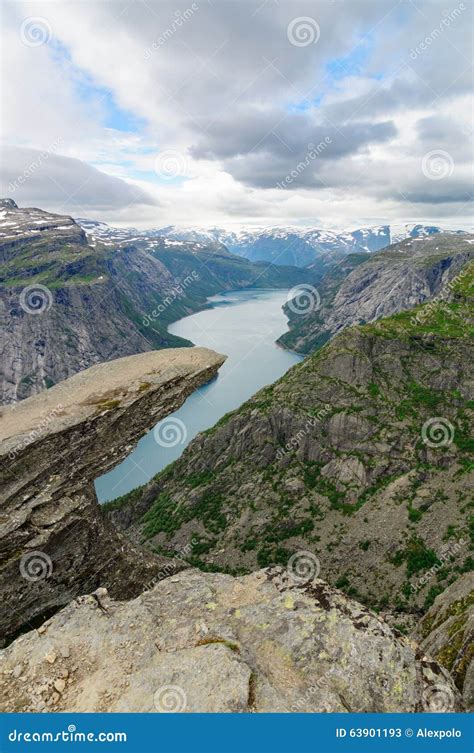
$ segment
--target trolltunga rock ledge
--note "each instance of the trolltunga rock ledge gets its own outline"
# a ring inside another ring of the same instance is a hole
[[[44,392],[0,411],[0,476],[3,494],[0,506],[0,597],[3,607],[0,619],[0,639],[7,639],[21,629],[32,627],[77,596],[105,585],[115,598],[131,598],[139,594],[160,569],[163,560],[133,547],[101,513],[95,494],[93,480],[119,463],[131,450],[141,436],[158,421],[181,406],[192,391],[215,376],[225,357],[205,348],[183,348],[149,352],[93,366]]]

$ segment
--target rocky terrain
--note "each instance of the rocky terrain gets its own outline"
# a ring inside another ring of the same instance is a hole
[[[1,410],[0,435],[0,458],[2,493],[0,512],[0,593],[3,606],[0,622],[0,639],[9,639],[20,630],[37,624],[79,595],[106,585],[115,598],[130,598],[139,594],[150,580],[159,577],[164,559],[141,551],[125,540],[101,513],[95,494],[93,479],[109,470],[127,455],[141,436],[161,418],[179,408],[191,392],[214,376],[225,357],[203,348],[170,349],[115,360],[112,369],[107,363],[93,366],[43,393]]]
[[[457,686],[463,693],[467,709],[474,707],[474,581],[472,573],[465,573],[435,599],[434,603],[418,626],[413,637],[421,643],[421,647],[448,669]]]
[[[390,628],[382,619],[320,580],[295,579],[282,569],[266,569],[241,578],[189,570],[163,580],[131,602],[113,602],[104,589],[76,600],[40,627],[21,637],[0,654],[1,711],[140,712],[401,712],[463,710],[461,698],[447,672],[409,640]]]
[[[75,363],[78,342],[63,347],[65,312],[56,320],[44,317],[77,300],[77,326],[93,351],[98,323],[86,318],[99,291],[105,337],[123,344],[126,323],[152,347],[162,347],[167,318],[199,308],[215,288],[296,282],[295,270],[258,267],[228,253],[218,240],[207,243],[119,231],[115,239],[93,222],[81,229],[73,220],[35,210],[19,210],[9,201],[3,203],[0,247],[6,264],[1,292],[8,329],[3,349],[11,366],[4,383],[8,399],[22,397],[23,337],[30,332],[22,317],[46,323],[47,344],[43,359],[30,362],[34,377],[24,390],[51,388],[1,410],[0,446],[1,478],[5,496],[0,508],[0,592],[2,599],[0,673],[2,711],[226,711],[230,712],[301,711],[457,711],[473,708],[472,639],[472,431],[473,397],[471,236],[409,240],[371,257],[367,251],[348,255],[326,275],[319,321],[298,315],[297,347],[321,348],[191,442],[182,456],[145,486],[99,509],[92,481],[120,462],[148,428],[180,406],[192,390],[215,376],[225,357],[200,347],[144,353],[85,368],[87,359]],[[52,386],[49,355],[57,343],[58,365],[69,351],[77,374]],[[112,312],[113,332],[108,331],[106,287],[122,304]],[[198,262],[209,271],[185,284]],[[39,287],[32,298],[23,293],[28,281]]]
[[[3,264],[0,279],[0,403],[11,403],[37,393],[96,363],[159,348],[190,345],[188,341],[168,334],[168,323],[203,307],[208,296],[224,290],[250,286],[263,287],[289,287],[314,277],[313,272],[266,264],[255,264],[231,254],[219,243],[187,243],[117,231],[99,239],[88,226],[87,233],[71,218],[52,214],[36,208],[20,209],[9,199],[0,202],[0,258]]]
[[[280,345],[304,353],[309,353],[346,327],[376,320],[413,307],[436,297],[474,254],[474,235],[436,234],[425,237],[403,240],[376,254],[352,254],[331,267],[317,284],[319,299],[312,298],[302,299],[300,305],[287,305],[286,312],[289,318],[290,331],[279,339]]]
[[[234,412],[224,417],[214,428],[196,437],[180,458],[147,485],[106,506],[111,519],[135,541],[146,541],[157,551],[169,555],[193,543],[190,563],[205,570],[225,570],[236,575],[276,563],[286,566],[293,553],[308,552],[314,567],[326,581],[381,612],[401,629],[409,632],[437,595],[472,567],[469,519],[472,477],[472,439],[473,360],[469,324],[472,319],[472,287],[473,267],[471,263],[448,288],[445,299],[360,327],[351,327]]]

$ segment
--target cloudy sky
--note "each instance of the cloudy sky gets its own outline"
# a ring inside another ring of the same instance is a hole
[[[176,223],[182,225],[306,225],[341,229],[382,222],[430,221],[452,227],[472,227],[472,31],[473,4],[467,0],[324,0],[309,2],[294,0],[127,0],[3,2],[2,103],[2,196],[12,196],[18,203],[122,225],[148,227]]]

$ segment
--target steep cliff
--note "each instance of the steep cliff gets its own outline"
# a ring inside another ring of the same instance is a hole
[[[414,634],[415,639],[420,642],[422,649],[426,651],[450,672],[457,687],[463,694],[466,708],[474,708],[474,577],[472,573],[466,573],[435,598],[434,603],[418,626]]]
[[[352,254],[333,265],[317,285],[319,297],[302,298],[299,304],[286,306],[290,330],[278,340],[283,346],[304,353],[311,352],[348,326],[370,322],[412,308],[435,298],[474,255],[474,235],[439,234],[426,237],[405,239],[376,254]]]
[[[43,393],[1,410],[0,437],[0,478],[3,492],[0,510],[0,596],[3,607],[0,622],[0,638],[9,638],[19,630],[34,625],[78,595],[106,585],[115,598],[130,598],[140,593],[149,581],[161,575],[163,559],[142,551],[125,540],[102,514],[95,495],[93,480],[122,460],[142,435],[162,417],[176,410],[193,390],[213,377],[225,357],[202,348],[159,351],[120,359],[112,363],[93,366]]]

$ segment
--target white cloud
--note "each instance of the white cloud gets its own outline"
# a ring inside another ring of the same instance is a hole
[[[59,143],[54,158],[15,196],[59,210],[62,192],[73,194],[90,216],[131,225],[180,223],[213,224],[252,222],[260,224],[311,223],[344,226],[368,222],[421,220],[439,217],[464,225],[470,218],[465,199],[469,188],[469,74],[471,5],[464,4],[447,26],[444,4],[427,0],[402,4],[395,0],[337,0],[333,2],[227,0],[221,3],[152,1],[146,3],[40,0],[7,4],[5,34],[8,70],[4,73],[4,96],[8,95],[3,138],[13,144],[43,150]],[[327,132],[332,135],[332,146],[283,192],[272,187],[301,159],[309,141]],[[444,182],[429,181],[419,168],[424,154],[433,149],[448,150],[454,161],[453,174]],[[321,28],[318,42],[302,48],[289,44],[286,26],[296,16],[313,16]],[[23,44],[19,32],[22,21],[29,16],[44,17],[54,36],[49,44],[33,47]],[[154,172],[155,159],[164,148],[181,154],[186,179],[167,182]],[[434,38],[425,50],[412,55],[429,34]],[[432,34],[443,23],[442,32]]]

